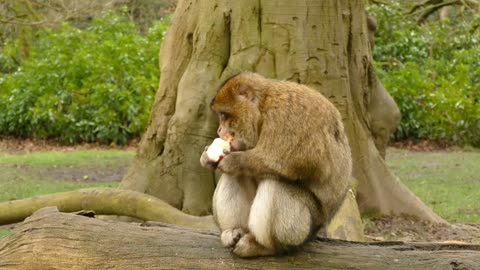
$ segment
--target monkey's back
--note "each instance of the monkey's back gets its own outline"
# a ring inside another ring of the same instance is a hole
[[[263,122],[274,124],[276,128],[270,127],[266,130],[277,130],[277,135],[266,132],[265,136],[278,138],[272,147],[277,148],[278,157],[285,157],[289,162],[282,162],[283,166],[290,166],[292,170],[295,170],[298,177],[302,178],[320,201],[325,215],[325,219],[330,218],[340,204],[351,185],[351,174],[352,166],[351,153],[348,141],[339,111],[329,100],[320,93],[307,86],[291,82],[283,81],[269,80],[269,87],[265,88],[264,109],[268,119]]]

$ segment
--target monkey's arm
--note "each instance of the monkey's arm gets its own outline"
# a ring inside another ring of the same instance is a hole
[[[251,150],[238,152],[233,152],[225,156],[225,158],[218,164],[218,168],[224,173],[236,176],[247,176],[264,179],[269,178],[279,178],[293,180],[305,179],[305,175],[299,174],[298,170],[292,168],[292,166],[281,160],[266,156],[261,154],[261,151],[252,148]]]

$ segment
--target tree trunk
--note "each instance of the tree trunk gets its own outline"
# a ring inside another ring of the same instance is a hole
[[[221,81],[240,71],[248,70],[260,73],[267,77],[296,81],[310,86],[324,94],[341,112],[351,145],[354,165],[353,175],[358,181],[358,204],[362,210],[373,209],[385,214],[411,214],[425,220],[440,222],[444,221],[429,209],[388,170],[379,150],[384,149],[390,131],[382,131],[383,123],[395,122],[395,104],[378,81],[374,72],[369,47],[364,0],[318,1],[282,0],[257,0],[231,1],[209,0],[180,0],[160,53],[161,79],[152,112],[149,126],[141,141],[136,159],[122,182],[122,187],[153,195],[188,213],[200,216],[211,212],[211,198],[215,184],[215,175],[199,166],[199,157],[205,145],[209,144],[215,137],[217,122],[208,105]]]
[[[217,232],[195,231],[179,227],[165,226],[141,226],[137,224],[106,221],[69,214],[62,214],[51,208],[44,208],[15,228],[10,235],[0,239],[0,269],[153,269],[225,269],[229,268],[244,269],[359,269],[365,270],[378,269],[458,269],[469,270],[480,269],[480,245],[431,244],[392,242],[360,243],[322,239],[309,244],[293,254],[284,256],[252,259],[240,259],[221,246]]]

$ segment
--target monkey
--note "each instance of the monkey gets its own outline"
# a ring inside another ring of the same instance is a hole
[[[269,79],[253,72],[242,72],[231,77],[221,84],[210,104],[211,110],[218,116],[219,124],[217,132],[219,137],[230,142],[230,151],[217,164],[209,161],[204,151],[199,161],[203,167],[220,170],[222,174],[214,192],[212,206],[214,219],[221,232],[220,238],[222,245],[232,249],[233,253],[241,257],[252,257],[284,254],[296,249],[306,242],[315,238],[316,234],[330,219],[336,212],[350,187],[352,164],[349,144],[339,112],[331,102],[320,93],[304,85],[293,82]]]

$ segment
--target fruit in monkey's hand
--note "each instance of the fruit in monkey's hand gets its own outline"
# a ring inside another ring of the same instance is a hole
[[[208,148],[206,152],[208,158],[210,162],[212,162],[216,163],[222,160],[225,155],[229,153],[230,153],[230,143],[220,138],[216,138]]]

